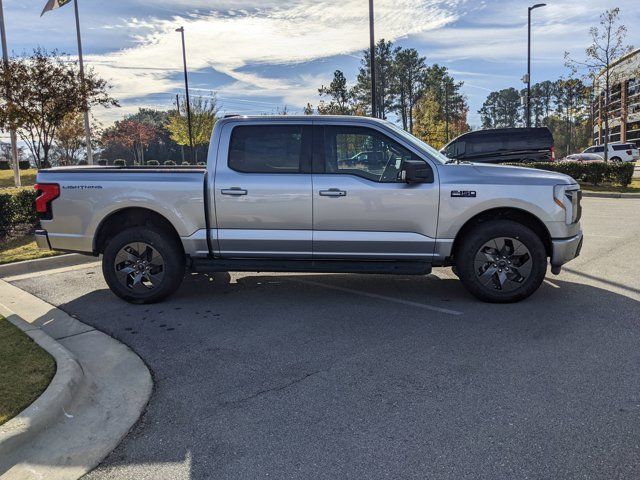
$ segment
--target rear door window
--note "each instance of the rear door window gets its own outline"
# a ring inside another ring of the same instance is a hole
[[[236,126],[232,132],[229,150],[228,165],[233,170],[245,173],[300,173],[303,169],[303,165],[310,163],[310,145],[309,136],[310,127],[282,125],[272,126],[266,125]]]

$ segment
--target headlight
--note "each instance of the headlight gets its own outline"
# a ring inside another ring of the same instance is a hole
[[[581,202],[582,194],[579,185],[572,184],[574,185],[556,185],[554,188],[554,200],[565,212],[565,220],[567,224],[572,224],[578,222],[581,217]]]

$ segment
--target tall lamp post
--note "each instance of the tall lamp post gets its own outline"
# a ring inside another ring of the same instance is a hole
[[[191,161],[194,162],[194,151],[192,131],[192,125],[191,114],[190,101],[188,79],[188,74],[186,56],[185,38],[184,31],[184,27],[181,27],[175,30],[181,33],[183,58],[184,72],[185,85],[186,93],[186,105],[187,115],[188,131],[190,146],[190,153]]]
[[[527,86],[526,111],[526,125],[528,129],[531,125],[530,105],[531,83],[531,13],[534,9],[546,6],[546,3],[540,3],[532,6],[528,7],[528,43],[527,66],[527,74],[526,78]]]
[[[371,87],[372,117],[377,117],[376,100],[376,90],[375,47],[374,20],[374,7],[373,0],[369,0],[369,19],[370,41],[370,58],[371,80]]]
[[[14,182],[16,187],[20,187],[21,183],[18,160],[17,149],[17,138],[15,130],[11,129],[10,132],[11,152],[14,176]],[[9,59],[4,18],[2,0],[0,0],[0,33],[2,46],[3,60],[5,67],[8,66]],[[10,98],[10,92],[7,92],[7,98]]]

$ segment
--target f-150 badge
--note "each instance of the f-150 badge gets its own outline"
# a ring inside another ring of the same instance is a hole
[[[460,197],[475,198],[476,196],[476,191],[458,190],[455,190],[451,191],[451,197]]]

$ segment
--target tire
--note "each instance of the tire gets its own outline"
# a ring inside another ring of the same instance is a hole
[[[129,228],[119,233],[109,240],[104,250],[102,265],[103,275],[112,292],[128,302],[136,304],[146,304],[158,302],[177,290],[181,283],[185,272],[185,257],[179,241],[164,230],[153,226]]]
[[[456,256],[456,265],[460,280],[468,291],[482,301],[494,303],[513,303],[527,298],[539,288],[545,276],[547,267],[547,256],[545,247],[536,233],[522,224],[508,220],[495,220],[479,225],[466,236]]]
[[[622,162],[621,158],[617,157],[614,157],[610,159],[611,162],[616,163],[620,163]]]

